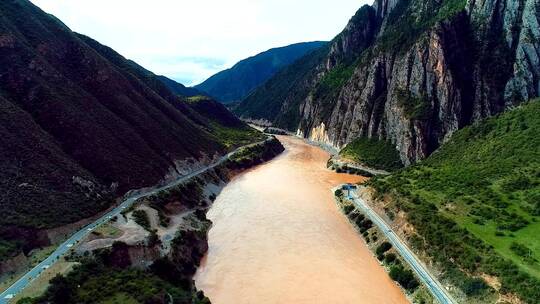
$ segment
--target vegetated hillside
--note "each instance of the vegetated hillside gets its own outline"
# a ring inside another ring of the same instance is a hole
[[[105,246],[91,251],[84,251],[86,242],[81,245],[71,254],[66,257],[69,262],[80,262],[70,272],[54,277],[44,293],[34,298],[21,298],[18,303],[97,303],[210,304],[202,291],[197,291],[193,278],[208,248],[207,235],[212,224],[206,217],[206,212],[223,185],[239,172],[246,170],[271,159],[283,152],[284,148],[277,139],[273,138],[257,144],[242,148],[229,159],[220,165],[186,182],[156,193],[137,202],[147,208],[142,209],[136,205],[123,211],[121,216],[133,219],[136,224],[149,232],[144,241],[132,241],[128,244],[120,241],[114,242],[111,247]],[[119,223],[117,218],[112,218],[114,223],[109,227],[129,233],[123,229],[131,230],[133,224]],[[93,236],[83,242],[109,239],[96,229]],[[177,230],[170,243],[165,244],[171,230]],[[183,209],[171,208],[173,204],[177,206],[180,201]],[[174,221],[178,216],[182,216],[183,222]],[[148,210],[153,210],[157,213],[153,215]]]
[[[390,142],[367,138],[364,136],[353,141],[340,151],[340,156],[358,163],[364,164],[367,166],[377,169],[389,171],[393,171],[401,168],[402,164],[399,158],[399,154],[395,148]]]
[[[319,54],[310,54],[298,61],[296,66],[279,73],[245,99],[236,109],[237,114],[245,118],[264,119],[314,140],[324,142],[340,148],[360,137],[366,137],[390,141],[400,153],[401,160],[407,165],[427,157],[456,131],[474,122],[501,112],[524,101],[540,95],[540,13],[538,0],[477,1],[455,0],[376,0],[374,5],[361,7],[344,30]]]
[[[222,104],[216,101],[209,97],[201,95],[193,96],[186,99],[189,106],[195,111],[201,115],[219,124],[219,125],[234,128],[242,128],[247,125],[241,121],[233,114]]]
[[[257,140],[263,140],[267,137],[262,133],[252,128],[240,120],[229,111],[227,109],[224,105],[206,96],[194,96],[187,99],[189,106],[198,113],[208,119],[212,135],[221,143],[229,149],[239,146],[248,144]]]
[[[153,74],[106,47],[87,37],[73,33],[57,19],[45,13],[26,0],[8,0],[0,2],[0,150],[0,204],[3,214],[0,220],[0,262],[22,250],[26,251],[48,243],[47,236],[40,230],[74,222],[92,215],[110,206],[113,198],[127,190],[154,185],[166,175],[176,173],[178,162],[187,159],[198,159],[226,152],[228,139],[215,137],[213,119],[205,117],[194,110]]]
[[[528,303],[538,303],[540,296],[540,182],[540,101],[533,101],[513,110],[459,131],[433,155],[421,163],[384,178],[378,178],[370,182],[380,197],[390,196],[392,203],[384,208],[395,214],[404,210],[407,220],[415,227],[409,241],[414,248],[427,254],[445,270],[444,277],[460,287],[463,292],[471,296],[487,297],[486,284],[478,278],[484,274],[497,277],[502,286],[500,293],[512,293]]]
[[[311,79],[318,73],[318,65],[328,51],[330,45],[326,45],[312,52],[301,58],[289,66],[281,70],[273,77],[256,89],[234,108],[234,112],[244,118],[268,120],[276,125],[289,130],[293,130],[297,128],[301,113],[298,111],[301,101],[307,96]]]
[[[199,85],[194,87],[204,92],[224,103],[228,103],[242,100],[245,97],[254,89],[262,84],[280,70],[289,65],[304,55],[324,45],[327,42],[308,42],[290,45],[285,47],[271,49],[267,51],[241,61],[230,69],[218,73]]]
[[[143,269],[122,265],[123,261],[129,260],[129,248],[123,243],[113,243],[112,249],[97,252],[95,258],[83,258],[75,268],[65,276],[58,275],[50,281],[50,286],[44,294],[36,298],[24,298],[17,302],[24,304],[58,303],[125,303],[129,304],[146,303],[163,304],[167,303],[192,304],[209,304],[210,302],[202,292],[197,292],[192,281],[192,274],[186,274],[184,269],[191,269],[196,270],[195,266],[182,261],[172,261],[167,257],[162,258],[153,263],[149,269]],[[174,250],[194,251],[195,244],[189,243],[179,237],[174,239],[174,246],[180,248]],[[196,235],[207,231],[188,231],[181,235],[190,239],[196,239]],[[196,252],[202,256],[206,252]]]

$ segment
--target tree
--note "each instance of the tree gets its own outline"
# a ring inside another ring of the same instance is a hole
[[[381,255],[383,254],[392,248],[392,245],[388,242],[386,241],[382,243],[376,248],[376,253],[377,255]]]
[[[73,287],[65,277],[61,275],[56,275],[50,282],[50,286],[45,295],[45,297],[50,299],[52,303],[71,303],[74,293]]]

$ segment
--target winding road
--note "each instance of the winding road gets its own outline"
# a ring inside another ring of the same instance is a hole
[[[366,214],[379,228],[386,236],[390,242],[403,258],[417,274],[420,279],[436,299],[442,304],[455,304],[457,303],[437,279],[429,273],[427,268],[416,256],[412,251],[399,237],[387,223],[361,198],[353,191],[349,192],[349,197],[356,207]]]
[[[196,176],[206,172],[222,164],[229,159],[240,150],[249,147],[264,143],[271,138],[266,139],[266,140],[240,147],[224,156],[210,165],[206,166],[187,175],[183,176],[172,182],[164,186],[150,190],[146,192],[130,196],[118,206],[108,212],[92,223],[84,227],[80,230],[76,232],[67,240],[58,246],[56,250],[44,260],[30,270],[8,288],[0,294],[0,304],[4,304],[8,302],[30,284],[34,280],[42,274],[44,270],[50,267],[54,264],[74,246],[92,232],[96,228],[109,221],[116,216],[120,215],[122,211],[132,206],[137,200],[177,186]]]

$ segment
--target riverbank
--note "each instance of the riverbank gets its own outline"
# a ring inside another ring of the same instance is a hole
[[[386,175],[390,174],[387,171],[374,169],[351,161],[343,158],[338,155],[335,155],[330,158],[327,163],[327,167],[331,170],[335,171],[339,173],[343,173],[354,174],[366,177],[370,177],[382,175]]]
[[[374,256],[380,263],[388,273],[391,278],[399,285],[412,303],[430,303],[435,304],[440,303],[434,299],[425,285],[420,283],[420,281],[416,274],[403,259],[400,254],[391,244],[381,229],[371,221],[368,215],[356,207],[348,197],[347,191],[339,187],[334,189],[335,201],[341,211],[348,219],[350,223],[354,227]]]
[[[299,136],[299,135],[283,129],[272,127],[265,127],[254,125],[251,127],[257,128],[266,134],[288,136],[300,138],[309,144],[323,149],[331,155],[327,163],[327,168],[338,173],[344,173],[358,175],[366,177],[371,177],[381,175],[386,175],[391,174],[384,170],[379,170],[342,157],[339,150],[334,147],[324,143],[312,140]]]
[[[11,258],[5,259],[0,261],[0,279],[3,283],[0,287],[0,295],[15,282],[24,278],[24,274],[32,270],[35,266],[43,261],[43,259],[36,260],[32,257],[37,253],[38,257],[43,248],[49,248],[58,247],[68,241],[71,236],[116,209],[121,203],[134,197],[138,197],[156,191],[174,184],[177,180],[183,180],[186,176],[190,176],[195,172],[200,172],[216,163],[220,163],[229,156],[233,154],[240,148],[239,145],[244,144],[248,147],[254,144],[261,143],[266,136],[260,132],[257,136],[252,136],[251,141],[246,141],[246,136],[242,138],[238,138],[238,144],[234,146],[229,147],[229,153],[223,157],[219,155],[209,155],[203,154],[197,159],[192,157],[179,161],[174,162],[174,167],[170,167],[170,172],[162,178],[162,180],[153,186],[129,191],[121,196],[113,199],[108,207],[103,207],[102,204],[97,204],[94,210],[95,214],[79,220],[75,222],[52,228],[45,229],[21,228],[16,228],[9,233],[17,238],[29,239],[32,241],[25,246],[25,251]]]
[[[206,210],[220,190],[232,177],[242,171],[257,165],[274,157],[283,151],[281,144],[275,138],[259,144],[247,146],[239,150],[222,163],[173,187],[157,191],[152,195],[137,200],[132,207],[124,210],[121,215],[111,218],[115,229],[122,231],[117,237],[102,237],[93,233],[78,246],[74,247],[68,260],[80,264],[66,276],[70,286],[80,286],[72,290],[70,301],[79,302],[81,295],[96,294],[97,298],[108,300],[115,300],[125,292],[132,297],[136,294],[145,299],[150,296],[155,303],[167,303],[170,293],[173,298],[183,300],[179,303],[204,303],[205,299],[201,293],[197,293],[191,282],[191,278],[207,248],[206,232],[211,223],[205,217]],[[107,285],[106,292],[99,292],[80,280],[85,278],[91,281],[97,276],[106,281],[113,279],[122,281],[136,274],[142,275],[143,279],[136,281],[141,290],[127,292],[122,285]],[[152,296],[144,293],[146,284],[156,287],[170,286],[171,291],[161,295]],[[48,301],[54,296],[54,286],[45,296],[32,301],[32,303],[40,303]],[[88,267],[97,263],[100,273],[91,273]],[[185,294],[192,294],[190,302],[185,302]],[[175,283],[181,283],[179,287]]]

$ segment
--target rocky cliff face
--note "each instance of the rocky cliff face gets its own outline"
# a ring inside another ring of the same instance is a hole
[[[339,36],[332,42],[325,56],[297,84],[304,88],[303,93],[274,100],[281,105],[279,113],[273,116],[245,111],[238,114],[268,119],[281,127],[297,128],[299,134],[341,148],[356,138],[363,136],[391,140],[396,146],[404,163],[409,164],[424,158],[436,149],[458,129],[485,117],[492,116],[540,94],[539,31],[540,4],[538,0],[475,1],[455,0],[438,1],[400,0],[377,0],[374,5],[362,7]],[[264,88],[266,95],[272,96],[281,86],[277,85],[272,89]],[[238,108],[249,108],[257,92]],[[277,83],[280,79],[273,79],[269,83]]]

